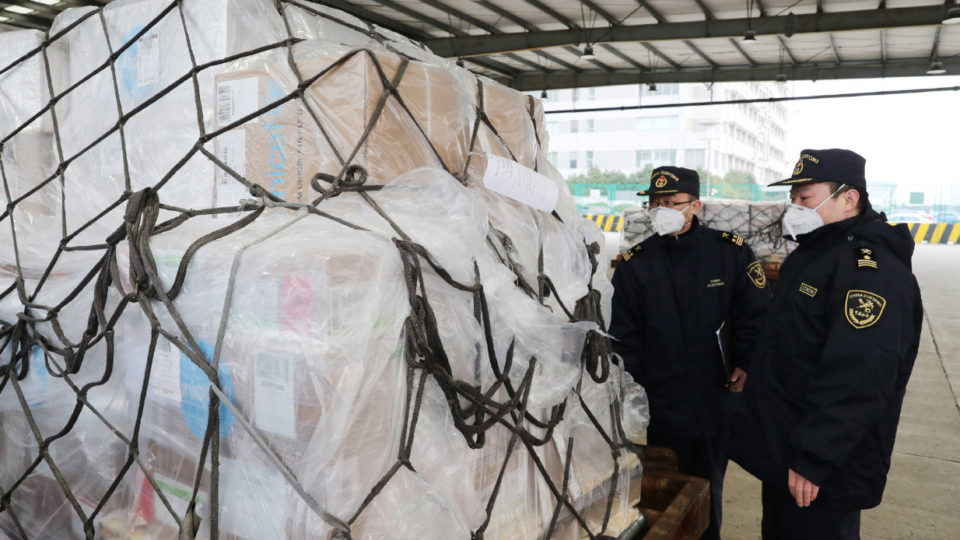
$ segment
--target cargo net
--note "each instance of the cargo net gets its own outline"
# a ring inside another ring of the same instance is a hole
[[[787,202],[756,202],[720,199],[704,201],[702,209],[698,215],[702,223],[714,229],[736,233],[744,238],[746,243],[751,247],[759,260],[766,263],[779,263],[783,261],[794,246],[783,238],[782,217],[786,210]],[[646,211],[637,208],[624,211],[623,241],[619,250],[624,251],[654,234]]]
[[[559,176],[544,159],[546,142],[539,102],[469,72],[398,35],[315,4],[270,0],[119,0],[103,8],[66,9],[48,32],[0,32],[0,173],[6,206],[0,219],[0,531],[22,538],[576,538],[618,533],[636,517],[640,468],[636,441],[648,419],[644,391],[622,372],[603,332],[612,288],[597,260],[603,234],[579,215]],[[486,188],[486,165],[497,158],[539,172],[559,188],[553,211],[541,211]]]

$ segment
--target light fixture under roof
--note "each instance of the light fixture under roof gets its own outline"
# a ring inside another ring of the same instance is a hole
[[[931,75],[937,75],[944,74],[947,72],[943,65],[941,61],[937,60],[932,62],[929,68],[926,72],[926,74]]]
[[[655,82],[651,82],[649,85],[648,90],[649,93],[656,93],[657,91],[657,87]]]
[[[745,45],[751,45],[757,43],[756,34],[755,30],[747,30],[744,34],[744,36],[741,43]]]
[[[543,99],[547,99],[548,97],[547,91],[544,89],[543,89],[540,95],[540,98]]]
[[[580,56],[581,59],[586,60],[592,60],[596,58],[592,45],[587,45],[584,49]]]
[[[949,25],[960,24],[960,5],[955,4],[954,6],[948,9],[945,17],[942,21],[942,24]]]
[[[781,83],[786,83],[788,79],[787,78],[786,74],[782,73],[779,73],[776,78],[776,82]]]
[[[24,15],[29,14],[34,12],[34,9],[28,8],[22,6],[16,5],[10,5],[3,9],[10,12]]]

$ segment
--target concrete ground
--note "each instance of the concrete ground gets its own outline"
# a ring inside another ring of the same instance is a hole
[[[907,389],[890,472],[882,504],[862,514],[861,532],[863,539],[960,539],[960,278],[960,245],[918,245],[914,257],[914,271],[920,283],[926,314],[919,354]],[[732,462],[726,477],[724,493],[724,517],[722,535],[724,539],[756,539],[760,537],[760,483]]]

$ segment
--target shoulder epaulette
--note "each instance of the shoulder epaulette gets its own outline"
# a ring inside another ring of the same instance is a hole
[[[868,247],[857,247],[857,268],[870,268],[876,270],[878,269],[878,265],[875,251]]]
[[[642,244],[636,244],[625,252],[623,256],[624,261],[628,261],[634,256],[640,252],[643,248]]]
[[[720,237],[738,246],[742,247],[744,243],[744,238],[736,234],[728,232],[721,232]]]

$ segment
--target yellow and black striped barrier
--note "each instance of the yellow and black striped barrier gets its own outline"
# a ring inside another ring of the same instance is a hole
[[[595,223],[605,232],[618,232],[622,230],[624,219],[622,215],[611,215],[601,214],[599,215],[590,214],[583,216]]]
[[[947,244],[957,244],[960,239],[960,223],[905,223],[909,228],[912,235],[916,243]]]
[[[960,223],[906,223],[916,243],[947,244],[955,244],[960,243]],[[594,222],[605,232],[620,232],[623,227],[624,219],[622,215],[595,214],[588,214],[583,216]]]

